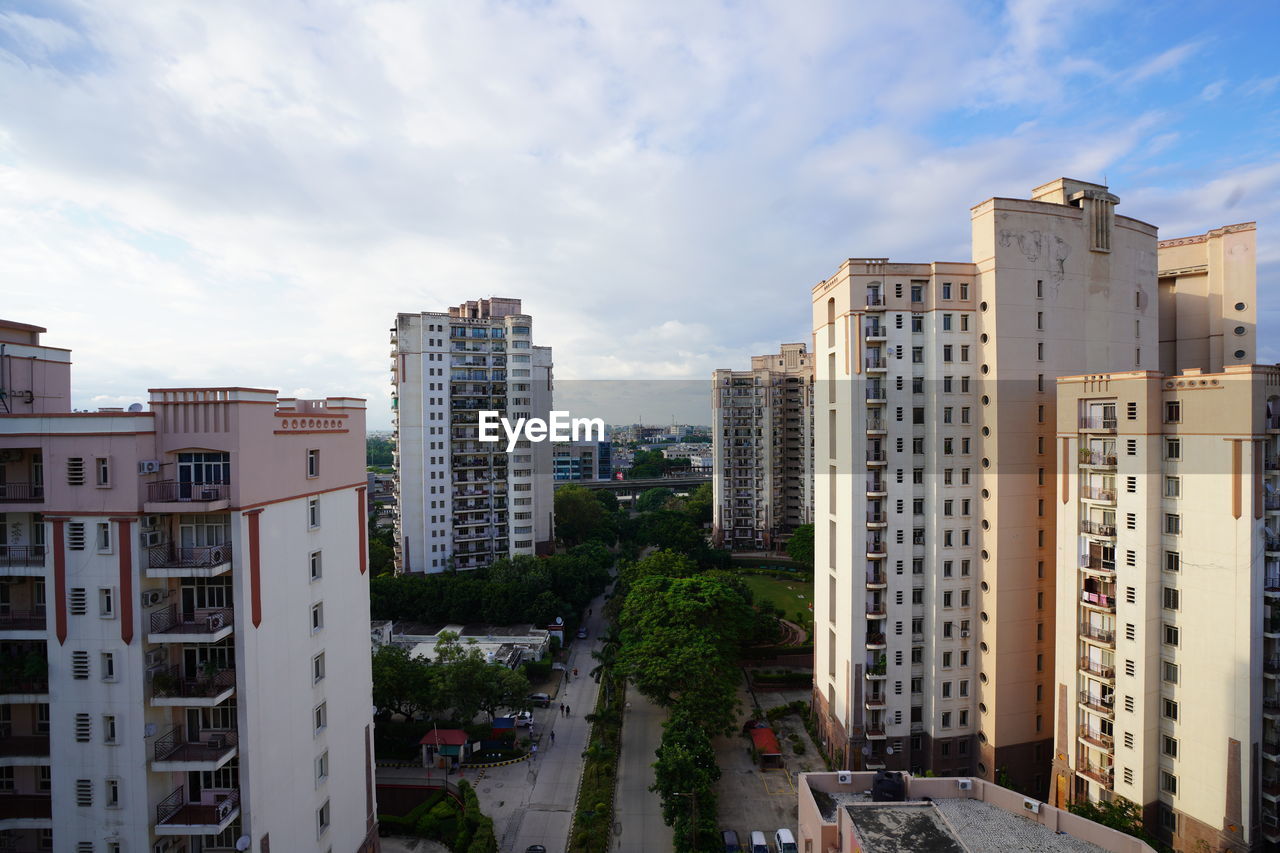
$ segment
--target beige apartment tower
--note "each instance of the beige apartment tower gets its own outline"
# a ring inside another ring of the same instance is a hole
[[[783,542],[796,527],[812,520],[812,411],[813,365],[804,343],[783,344],[777,354],[752,357],[750,371],[720,370],[713,371],[714,536],[719,544],[737,550],[767,550]]]
[[[1247,300],[1245,331],[1224,348],[1227,308],[1220,297],[1236,284],[1214,276],[1158,277],[1156,227],[1115,213],[1118,199],[1101,185],[1061,178],[1035,189],[1030,200],[991,198],[971,209],[973,261],[966,263],[892,263],[886,259],[851,259],[813,289],[815,385],[815,700],[827,749],[850,769],[882,767],[977,775],[1043,797],[1050,788],[1054,721],[1056,385],[1059,376],[1157,368],[1163,352],[1190,358],[1197,349],[1221,354],[1216,366],[1248,363],[1253,357],[1252,297]],[[1164,303],[1195,305],[1196,316],[1163,315]],[[1184,296],[1194,285],[1205,294],[1199,301]]]

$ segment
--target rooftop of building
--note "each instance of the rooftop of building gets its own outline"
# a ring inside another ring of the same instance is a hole
[[[979,800],[963,798],[944,798],[925,802],[852,804],[845,807],[868,853],[963,853],[980,850],[986,853],[1012,853],[1016,851],[1060,851],[1064,853],[1105,853],[1104,848],[1061,832],[1056,832],[1034,821]]]
[[[456,633],[464,640],[468,638],[498,638],[528,637],[532,639],[539,639],[547,634],[547,630],[532,624],[521,624],[506,626],[494,626],[483,623],[460,624],[454,623],[436,623],[398,622],[393,625],[392,634],[396,637],[421,637],[436,636],[445,631]]]

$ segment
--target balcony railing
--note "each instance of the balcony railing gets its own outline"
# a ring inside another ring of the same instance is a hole
[[[1115,609],[1115,599],[1114,595],[1092,592],[1082,589],[1080,597],[1080,602],[1110,609]]]
[[[1264,659],[1263,666],[1264,672],[1275,674],[1280,674],[1280,656],[1272,656]]]
[[[1080,525],[1080,532],[1085,534],[1109,537],[1113,537],[1117,534],[1114,524],[1106,524],[1099,522],[1088,520],[1081,520]]]
[[[0,820],[23,819],[48,819],[52,817],[51,806],[51,794],[39,795],[0,794]]]
[[[218,545],[184,548],[169,544],[164,544],[148,548],[148,566],[155,569],[168,568],[209,568],[231,561],[232,546],[229,541]]]
[[[0,611],[0,630],[44,630],[46,626],[46,607],[38,607],[33,609],[25,610],[9,609],[11,610]]]
[[[1080,494],[1082,498],[1113,503],[1116,501],[1116,493],[1114,489],[1106,489],[1095,486],[1083,486],[1080,490]]]
[[[1086,658],[1079,659],[1079,668],[1084,671],[1101,678],[1110,679],[1114,679],[1115,675],[1115,671],[1114,666],[1109,666]]]
[[[1100,557],[1091,555],[1082,555],[1080,561],[1080,568],[1108,572],[1115,572],[1115,564],[1114,559],[1110,560],[1105,560]]]
[[[1078,695],[1079,702],[1094,711],[1106,714],[1112,714],[1114,707],[1114,696],[1103,696],[1093,695],[1087,692],[1082,691]]]
[[[885,451],[881,450],[874,450],[868,449],[866,453],[866,460],[869,462],[883,462],[887,461],[887,455]]]
[[[1109,750],[1114,748],[1114,740],[1113,736],[1087,726],[1079,726],[1079,736],[1088,742],[1100,748]]]
[[[1091,625],[1085,624],[1080,626],[1079,631],[1081,635],[1100,642],[1110,644],[1114,644],[1115,640],[1115,634],[1114,630],[1110,630]]]
[[[1114,780],[1114,769],[1086,762],[1080,764],[1077,768],[1078,772],[1109,788],[1113,786]]]
[[[50,735],[26,735],[10,736],[0,737],[0,757],[50,757]]]
[[[1266,538],[1264,545],[1266,551],[1280,551],[1280,538]]]
[[[184,786],[180,786],[157,805],[156,824],[163,825],[215,827],[233,815],[239,806],[240,793],[238,789],[205,789],[200,802],[187,802]]]
[[[1115,467],[1117,463],[1117,457],[1114,453],[1110,454],[1082,449],[1079,455],[1079,460],[1080,464],[1102,467]]]
[[[870,431],[882,431],[886,429],[884,420],[877,418],[868,418],[866,421],[866,429]]]
[[[885,305],[885,297],[880,294],[868,294],[865,303],[867,307],[877,307]]]
[[[878,357],[865,357],[864,362],[867,369],[879,369],[886,368],[887,364],[886,360]]]
[[[236,730],[203,731],[195,738],[186,737],[186,726],[176,726],[158,737],[154,745],[154,761],[214,761],[230,750],[238,745],[238,734]]]
[[[42,483],[0,483],[0,503],[39,503],[44,501],[44,487]]]
[[[38,567],[43,566],[45,558],[45,546],[41,545],[2,545],[0,549],[0,569],[11,567]]]
[[[885,616],[887,612],[884,604],[879,604],[871,602],[866,603],[866,615],[871,616]]]
[[[176,603],[150,614],[150,633],[193,634],[211,634],[233,625],[234,612],[232,608],[198,608],[190,613],[183,613]]]
[[[230,496],[230,484],[214,482],[183,482],[171,480],[166,480],[147,484],[147,501],[157,503],[180,502],[210,502],[228,500]]]
[[[886,575],[881,572],[866,572],[866,585],[885,585],[887,582]]]
[[[1117,419],[1113,417],[1091,416],[1082,416],[1079,420],[1079,428],[1087,430],[1099,430],[1114,431],[1117,426]]]
[[[193,678],[182,676],[182,665],[173,665],[154,674],[152,678],[153,697],[158,698],[211,698],[235,686],[235,669],[220,669],[205,673]]]

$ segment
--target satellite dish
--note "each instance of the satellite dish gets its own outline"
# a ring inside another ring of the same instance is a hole
[[[886,747],[886,755],[893,755],[894,751],[892,747]]]
[[[136,402],[128,405],[128,412],[142,412],[143,408],[142,404]]]
[[[862,754],[865,756],[871,756],[871,750],[869,746],[864,746],[862,749]]]
[[[556,625],[562,625],[563,621],[562,617],[556,617],[555,622]]]
[[[238,851],[244,851],[248,850],[251,844],[251,837],[248,835],[243,835],[237,839],[235,843],[235,849]]]

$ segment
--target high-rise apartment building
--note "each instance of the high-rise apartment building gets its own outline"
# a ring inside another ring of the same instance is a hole
[[[714,534],[720,545],[739,550],[765,550],[786,539],[795,527],[812,521],[812,417],[813,363],[804,343],[783,344],[777,354],[751,357],[751,370],[714,370],[712,444],[714,464]]]
[[[815,700],[827,745],[849,767],[930,768],[942,773],[971,773],[1042,795],[1049,788],[1054,713],[1056,378],[1073,374],[1156,368],[1163,353],[1218,348],[1225,364],[1247,364],[1253,353],[1252,305],[1240,345],[1223,349],[1221,333],[1229,304],[1191,295],[1204,281],[1157,276],[1156,227],[1114,213],[1118,199],[1100,185],[1060,178],[1034,190],[1030,200],[992,198],[972,208],[972,263],[899,264],[883,259],[852,259],[813,289],[815,389]]]
[[[532,317],[522,313],[519,299],[494,298],[468,302],[444,312],[399,313],[392,334],[396,456],[396,567],[401,572],[435,572],[483,567],[500,558],[548,551],[554,538],[551,442],[522,440],[508,453],[506,435],[498,428],[499,442],[479,441],[479,412],[491,410],[514,425],[518,419],[549,418],[552,393],[552,349],[533,345]]]
[[[612,477],[612,445],[608,440],[580,440],[556,442],[552,446],[553,466],[553,473],[555,481],[588,481],[607,480]]]
[[[0,690],[0,837],[8,849],[76,851],[251,850],[376,851],[368,610],[363,400],[341,397],[313,400],[278,399],[275,391],[245,388],[152,389],[149,410],[73,412],[70,406],[70,351],[41,344],[42,327],[0,321]]]
[[[1093,373],[1058,380],[1058,487],[1054,502],[1058,525],[1055,777],[1052,795],[1056,801],[1120,797],[1143,806],[1148,825],[1179,850],[1263,849],[1280,841],[1280,618],[1280,426],[1280,368],[1227,363],[1253,357],[1255,304],[1254,232],[1250,224],[1160,243],[1160,328],[1179,332],[1162,336],[1161,370]]]

